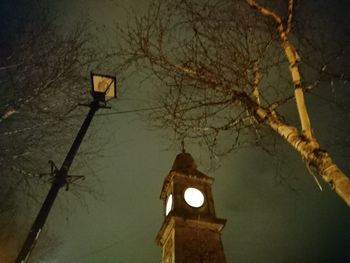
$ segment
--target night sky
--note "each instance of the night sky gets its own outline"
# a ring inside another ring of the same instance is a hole
[[[154,241],[163,220],[163,208],[159,196],[164,178],[168,173],[176,156],[180,151],[180,144],[169,140],[166,132],[153,128],[147,120],[147,112],[117,113],[135,109],[147,108],[152,98],[152,90],[140,87],[138,75],[119,83],[119,98],[111,103],[112,110],[101,110],[94,119],[81,151],[87,151],[102,141],[107,144],[87,163],[83,155],[79,156],[71,174],[81,174],[81,166],[87,166],[92,178],[87,177],[84,183],[93,190],[93,194],[84,193],[78,197],[69,192],[61,191],[45,227],[43,238],[39,240],[36,250],[43,250],[48,239],[53,240],[54,248],[49,250],[50,255],[32,262],[49,263],[64,263],[68,262],[95,263],[99,262],[142,263],[161,262],[161,251]],[[228,220],[222,235],[227,262],[350,262],[350,209],[322,180],[323,191],[319,190],[300,157],[289,145],[277,138],[279,156],[272,157],[259,148],[242,148],[215,162],[218,169],[211,169],[213,162],[206,151],[188,141],[185,149],[191,153],[201,171],[215,178],[213,190],[217,216]],[[350,130],[350,110],[338,110],[326,101],[310,95],[308,99],[311,120],[322,147],[328,150],[335,161],[350,176],[349,157],[350,143],[348,137]],[[63,15],[59,18],[64,28],[81,16],[87,16],[94,25],[92,33],[103,40],[106,35],[113,33],[113,22],[126,23],[128,16],[123,7],[132,8],[137,12],[142,12],[146,3],[139,5],[138,1],[106,1],[81,0],[77,1],[62,1],[51,6]],[[338,14],[349,18],[350,8],[346,1],[334,1],[334,10],[329,14]],[[341,103],[350,105],[349,82],[339,94],[342,98]],[[11,35],[10,24],[17,23],[13,15],[10,20],[0,22],[6,27],[6,34]],[[31,9],[19,7],[15,13],[18,18]],[[31,223],[40,204],[39,203],[26,218]],[[28,1],[19,1],[24,6],[29,6]],[[320,15],[326,14],[325,10],[319,10]],[[329,91],[324,87],[323,95]],[[325,22],[324,31],[328,30]]]

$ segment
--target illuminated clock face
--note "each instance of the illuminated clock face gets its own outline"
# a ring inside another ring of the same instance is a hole
[[[172,194],[170,194],[167,199],[166,204],[166,216],[168,215],[172,208],[173,201],[173,197]]]
[[[190,187],[191,188],[187,188],[184,193],[184,198],[187,204],[193,207],[197,208],[201,207],[204,203],[204,196],[202,192],[196,188]]]

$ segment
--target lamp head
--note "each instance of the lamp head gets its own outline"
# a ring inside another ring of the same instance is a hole
[[[105,102],[113,98],[116,98],[116,78],[112,76],[105,75],[93,73],[91,71],[91,78],[92,94],[95,100],[102,101],[100,102]]]

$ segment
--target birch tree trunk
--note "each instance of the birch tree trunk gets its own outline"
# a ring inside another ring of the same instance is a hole
[[[298,64],[300,58],[295,48],[288,39],[288,34],[291,28],[294,0],[288,0],[288,15],[287,26],[285,27],[280,16],[274,12],[258,4],[256,0],[247,0],[247,4],[256,9],[263,15],[270,17],[275,21],[285,54],[289,64],[289,69],[295,91],[294,94],[301,124],[302,129],[301,134],[304,136],[299,136],[297,129],[284,123],[274,111],[270,112],[260,107],[256,111],[258,117],[262,120],[281,136],[298,151],[305,162],[318,173],[345,202],[350,206],[350,180],[338,167],[332,160],[327,152],[319,148],[319,144],[312,131],[310,119],[308,114],[303,92]]]
[[[304,137],[299,135],[297,129],[284,123],[276,114],[261,107],[259,107],[256,111],[258,117],[272,129],[288,142],[293,148],[299,152],[304,161],[320,175],[341,198],[350,206],[350,180],[333,161],[327,152],[319,148],[317,144],[306,141]]]

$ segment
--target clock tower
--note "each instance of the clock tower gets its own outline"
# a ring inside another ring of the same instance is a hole
[[[177,155],[171,170],[164,181],[160,197],[164,204],[164,221],[156,239],[158,244],[162,247],[162,263],[226,263],[221,237],[221,231],[225,225],[226,219],[217,218],[215,212],[211,188],[214,179],[206,175],[199,171],[191,155],[184,152]]]

